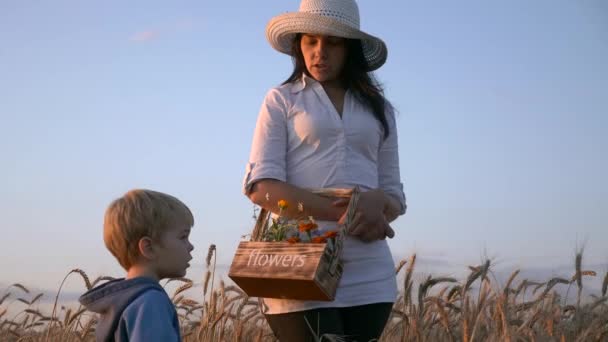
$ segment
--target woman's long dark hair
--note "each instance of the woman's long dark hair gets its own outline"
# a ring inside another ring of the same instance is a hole
[[[384,138],[386,139],[389,134],[389,128],[385,113],[386,109],[392,110],[392,106],[384,97],[382,87],[372,74],[368,72],[369,66],[364,56],[361,41],[357,39],[346,39],[346,46],[347,50],[345,62],[340,77],[345,88],[351,90],[359,101],[370,109],[375,117],[381,124],[384,130]],[[302,34],[297,34],[292,45],[292,53],[294,64],[294,70],[287,80],[282,83],[285,84],[290,83],[301,79],[303,72],[310,76],[306,67],[300,44],[301,40]]]

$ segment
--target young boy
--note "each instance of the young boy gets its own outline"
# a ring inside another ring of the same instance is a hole
[[[112,202],[105,213],[104,226],[104,237],[105,245],[127,272],[126,278],[113,280],[90,290],[79,298],[80,303],[89,310],[101,314],[96,330],[96,341],[181,341],[178,318],[173,304],[158,281],[164,278],[181,277],[185,276],[194,246],[188,240],[191,228],[194,222],[193,215],[186,205],[173,196],[150,190],[132,190]]]

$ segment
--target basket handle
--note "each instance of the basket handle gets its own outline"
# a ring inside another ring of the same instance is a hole
[[[350,200],[347,209],[347,214],[345,222],[341,226],[335,241],[335,244],[329,267],[329,273],[333,275],[337,272],[342,270],[338,270],[339,262],[341,255],[343,247],[343,242],[350,228],[350,225],[354,217],[357,207],[360,194],[360,190],[357,185],[352,191],[350,195]]]
[[[270,211],[267,210],[263,208],[261,208],[260,212],[257,218],[256,223],[253,230],[250,241],[261,241],[264,234],[266,230],[268,221],[270,217]]]

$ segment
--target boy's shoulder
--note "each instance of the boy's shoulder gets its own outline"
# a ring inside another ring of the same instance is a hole
[[[159,309],[164,307],[170,311],[175,310],[174,306],[170,299],[168,295],[163,289],[151,287],[144,292],[138,295],[125,309],[125,313],[128,311],[134,311],[139,310],[142,308],[155,308]]]
[[[158,327],[158,329],[151,328],[150,332],[166,337],[165,341],[179,340],[179,324],[177,320],[177,314],[173,305],[167,294],[157,281],[149,278],[141,277],[130,279],[116,279],[91,289],[80,297],[80,303],[90,311],[100,314],[100,319],[96,331],[97,340],[105,340],[113,335],[117,341],[129,341],[135,336],[148,336],[141,324]],[[150,340],[145,338],[139,340]]]
[[[150,288],[141,294],[136,298],[126,307],[121,316],[121,322],[119,325],[119,334],[129,340],[140,340],[145,341],[149,340],[168,341],[180,341],[180,332],[179,323],[176,310],[174,305],[165,291],[157,288]]]

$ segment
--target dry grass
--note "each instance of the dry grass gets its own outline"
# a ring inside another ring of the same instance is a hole
[[[597,272],[581,269],[582,251],[576,254],[573,276],[569,279],[553,278],[541,283],[518,279],[519,270],[514,271],[503,286],[490,279],[491,265],[489,260],[478,266],[470,267],[471,273],[462,281],[453,278],[429,276],[420,283],[415,291],[414,283],[415,255],[399,264],[396,273],[404,272],[401,292],[381,341],[608,341],[608,299],[606,292],[608,273],[598,278],[602,293],[585,300],[581,299],[586,280],[596,277]],[[170,279],[162,284],[175,286],[171,296],[178,313],[184,341],[276,341],[260,312],[258,298],[250,298],[236,286],[226,286],[222,280],[218,288],[213,289],[214,265],[215,246],[211,245],[206,260],[208,270],[200,286],[188,278]],[[80,276],[86,289],[112,277],[100,277],[91,282],[87,274],[78,268],[67,274],[59,289],[50,315],[40,312],[36,306],[43,294],[32,294],[26,286],[16,283],[0,292],[0,341],[93,341],[97,316],[79,307],[57,309],[59,294],[66,279],[72,275]],[[577,291],[576,303],[570,304],[555,291],[560,286],[575,287]]]

